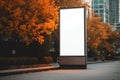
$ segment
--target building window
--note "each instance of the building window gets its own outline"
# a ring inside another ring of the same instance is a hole
[[[120,26],[120,24],[115,24],[118,26]]]
[[[98,13],[98,10],[94,10],[95,13]]]
[[[97,3],[98,5],[98,0],[94,0],[95,5]]]
[[[102,10],[100,10],[100,14],[103,14],[104,11]]]
[[[103,5],[100,5],[99,8],[103,8]]]
[[[104,0],[99,0],[99,3],[102,4],[104,3]]]
[[[93,6],[95,7],[93,8],[98,8],[98,4],[97,4]]]
[[[117,30],[120,30],[120,27],[116,27]]]

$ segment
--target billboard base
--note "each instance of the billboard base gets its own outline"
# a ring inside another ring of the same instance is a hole
[[[60,56],[59,59],[59,65],[61,69],[86,69],[87,68],[86,57],[84,56]]]
[[[87,69],[87,65],[60,65],[60,69]]]

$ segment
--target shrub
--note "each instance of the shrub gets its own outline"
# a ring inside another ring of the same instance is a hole
[[[17,65],[23,65],[30,64],[34,64],[38,63],[38,58],[34,57],[1,57],[0,60],[0,66],[4,66]]]

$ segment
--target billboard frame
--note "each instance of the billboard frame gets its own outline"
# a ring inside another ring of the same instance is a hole
[[[61,8],[59,9],[59,21],[62,20],[60,19],[60,10],[62,10],[62,9],[64,10],[64,9],[77,9],[77,8],[83,8],[84,9],[84,56],[75,56],[73,55],[73,56],[62,56],[60,55],[61,52],[60,51],[61,50],[59,45],[59,61],[58,62],[59,62],[60,68],[85,68],[86,69],[87,68],[87,33],[86,33],[87,31],[86,31],[86,8],[85,7],[70,7],[70,8]],[[69,62],[68,63],[64,63],[66,60],[69,60],[71,58],[71,59],[77,59],[78,60],[84,59],[85,61],[84,61],[84,64],[79,64],[79,61],[78,64],[68,64]],[[61,31],[59,31],[59,36],[62,36],[60,34]],[[59,22],[59,25],[61,29],[61,26]],[[60,44],[61,41],[59,43]],[[60,39],[60,40],[62,40]],[[79,58],[79,59],[78,59]]]

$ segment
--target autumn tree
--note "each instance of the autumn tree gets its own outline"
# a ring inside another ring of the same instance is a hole
[[[87,26],[88,38],[87,36],[88,47],[92,47],[97,48],[99,44],[100,44],[102,40],[106,40],[108,37],[107,31],[107,27],[108,27],[110,26],[105,27],[107,26],[104,25],[105,23],[100,22],[100,17],[90,17],[92,18],[87,21]]]
[[[98,49],[105,52],[107,58],[108,55],[111,55],[113,58],[115,54],[113,53],[115,53],[117,48],[119,48],[120,43],[119,45],[120,41],[120,35],[118,31],[116,30],[112,31],[111,28],[108,32],[108,38],[106,40],[102,40],[99,46],[98,45]]]
[[[49,35],[51,31],[53,31],[57,28],[58,20],[58,10],[59,8],[54,4],[54,0],[0,0],[0,35],[6,35],[8,37],[12,37],[19,36],[19,38],[23,39],[26,43],[27,44],[31,43],[33,41],[38,41],[41,45],[44,41],[44,37],[45,35]]]
[[[93,16],[89,19],[88,17],[87,24],[87,33],[88,31],[87,43],[89,50],[92,50],[92,54],[94,53],[96,53],[92,56],[97,55],[97,52],[100,52],[100,56],[102,54],[104,54],[104,56],[108,56],[106,55],[111,54],[113,57],[114,53],[113,53],[119,44],[120,40],[120,35],[118,31],[114,30],[112,30],[112,28],[113,26],[107,23],[103,22],[100,21],[100,17],[95,17]],[[88,56],[90,54],[89,52]]]

